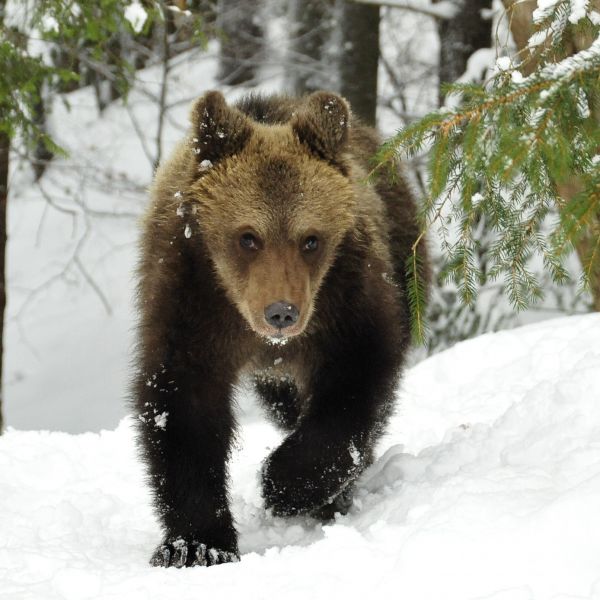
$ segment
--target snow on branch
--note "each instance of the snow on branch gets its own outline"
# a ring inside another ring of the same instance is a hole
[[[586,68],[600,70],[600,33],[589,48],[580,51],[572,55],[567,57],[560,62],[547,64],[538,72],[537,78],[544,80],[565,80],[571,78]]]
[[[445,20],[449,20],[457,16],[460,9],[459,3],[452,0],[442,0],[434,4],[429,0],[352,0],[357,3],[384,6],[394,8],[409,10],[430,16],[437,19]]]

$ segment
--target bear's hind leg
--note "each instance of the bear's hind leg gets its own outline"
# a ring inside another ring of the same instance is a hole
[[[276,426],[280,427],[286,431],[292,431],[296,426],[300,416],[301,406],[301,401],[299,393],[295,383],[291,378],[284,376],[279,376],[263,373],[259,373],[254,376],[254,387],[261,401],[269,416]]]

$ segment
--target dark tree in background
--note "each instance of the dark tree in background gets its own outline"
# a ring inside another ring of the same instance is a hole
[[[3,393],[2,385],[3,359],[3,349],[4,315],[6,302],[5,277],[5,253],[7,237],[6,236],[6,213],[8,190],[8,181],[9,159],[10,141],[8,135],[0,131],[0,433],[3,428],[3,413],[2,409]]]
[[[325,88],[331,88],[331,77],[327,80],[324,74],[326,67],[324,63],[326,58],[326,53],[333,27],[333,12],[334,4],[333,0],[291,0],[289,16],[292,29],[292,38],[290,43],[289,58],[288,88],[294,95],[301,95]]]
[[[492,20],[484,18],[481,11],[492,8],[492,0],[464,0],[456,3],[459,9],[452,19],[437,19],[440,41],[440,50],[439,73],[440,86],[445,83],[454,83],[465,73],[468,59],[477,50],[483,48],[489,48],[491,44],[491,34]],[[440,104],[444,102],[440,91]]]
[[[44,173],[47,165],[53,158],[54,154],[43,141],[42,139],[38,139],[33,150],[32,165],[36,181],[40,179]],[[42,89],[43,82],[38,83],[39,88],[37,94],[39,97],[32,111],[33,121],[40,131],[47,134],[46,126],[47,112]]]
[[[375,125],[376,119],[377,91],[377,77],[379,57],[379,6],[359,4],[342,0],[339,7],[338,23],[341,30],[339,70],[340,84],[340,93],[349,101],[354,113],[369,125]]]
[[[262,58],[264,33],[259,21],[259,14],[263,3],[259,0],[219,0],[216,25],[221,38],[221,47],[218,78],[226,85],[236,85],[254,80]]]
[[[10,140],[9,135],[0,130],[0,434],[3,429],[3,358],[4,354],[3,349],[4,319],[6,300],[5,254],[6,246],[6,212],[8,193],[8,183]],[[0,0],[0,28],[3,24],[6,1]]]

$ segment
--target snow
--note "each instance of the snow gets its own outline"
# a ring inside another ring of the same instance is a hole
[[[570,13],[568,19],[572,24],[577,24],[581,20],[585,18],[590,10],[590,0],[571,0],[571,8]]]
[[[484,199],[484,197],[480,192],[476,192],[476,193],[472,195],[471,200],[472,205],[476,206],[477,205],[481,203]]]
[[[147,562],[160,534],[133,441],[131,417],[123,420],[116,430],[77,435],[10,429],[0,440],[0,541],[0,590],[10,599],[197,598],[218,591],[223,598],[393,598],[461,600],[598,599],[600,593],[600,488],[600,314],[554,320],[472,339],[421,363],[408,372],[398,394],[400,407],[380,448],[378,461],[360,479],[351,513],[326,526],[307,518],[281,519],[264,512],[257,479],[262,459],[278,442],[280,435],[258,416],[249,391],[240,392],[241,437],[231,467],[233,508],[240,534],[241,563],[183,570],[151,568]]]
[[[360,452],[356,447],[354,443],[351,443],[348,450],[351,457],[354,465],[356,466],[360,465],[361,460],[361,456]]]
[[[156,426],[157,427],[161,429],[165,429],[167,425],[168,412],[166,411],[165,411],[160,414],[155,416],[154,419]]]
[[[533,32],[528,41],[529,48],[534,48],[546,42],[546,40],[551,39],[552,32],[551,29],[546,29],[542,30]]]
[[[498,69],[505,70],[510,68],[510,64],[500,67],[505,57],[496,59],[496,51],[491,48],[481,48],[472,53],[468,59],[465,71],[457,80],[457,83],[480,83],[486,79],[486,74],[496,65]],[[462,93],[449,93],[446,96],[443,108],[447,110],[458,110],[462,101]]]
[[[496,51],[490,48],[482,48],[475,51],[468,59],[465,73],[456,81],[460,83],[468,83],[473,82],[478,83],[485,79],[485,74],[494,64],[496,57]],[[498,66],[501,60],[499,57],[498,62]],[[509,65],[504,69],[511,67]]]
[[[264,338],[267,343],[274,346],[283,346],[287,344],[289,340],[289,338],[283,337],[278,337],[272,336],[274,337],[268,337]]]
[[[539,23],[552,13],[555,9],[560,0],[537,0],[537,8],[533,12],[533,23]]]
[[[549,64],[540,69],[537,77],[548,79],[568,79],[578,72],[587,68],[596,61],[600,55],[600,32],[589,48],[580,51],[556,63]]]
[[[569,11],[568,16],[568,20],[571,24],[576,25],[582,20],[587,17],[596,25],[597,13],[591,5],[590,0],[570,0],[568,7]],[[552,14],[557,8],[559,4],[559,0],[538,0],[537,7],[533,12],[533,19],[534,23],[540,23]],[[528,43],[529,47],[533,48],[543,43],[553,35],[553,24],[547,28],[541,31],[534,32],[531,36]],[[556,18],[560,19],[561,15],[557,12]]]
[[[504,71],[508,70],[511,68],[512,64],[512,60],[510,57],[506,56],[501,56],[503,57],[499,57],[496,61],[496,65],[499,70]]]
[[[526,80],[522,73],[518,70],[513,70],[511,73],[511,78],[513,82],[513,83],[518,84],[522,83]]]
[[[588,100],[584,91],[579,89],[577,96],[577,107],[579,115],[582,119],[586,119],[590,117],[591,112]]]
[[[148,16],[146,11],[142,5],[137,1],[130,3],[125,10],[124,15],[126,19],[131,25],[134,31],[137,33],[141,32],[146,21]]]
[[[56,19],[52,15],[45,14],[42,18],[41,26],[43,31],[50,32],[58,33],[59,29],[59,25]]]

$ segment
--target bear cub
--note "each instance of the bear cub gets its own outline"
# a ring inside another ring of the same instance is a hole
[[[406,294],[405,264],[419,235],[414,199],[401,175],[383,171],[367,182],[373,156],[380,142],[376,132],[354,119],[345,100],[333,93],[317,92],[302,99],[250,96],[230,106],[219,92],[207,92],[192,108],[190,133],[157,171],[141,238],[138,348],[133,393],[139,440],[165,536],[150,560],[154,566],[206,566],[239,560],[237,537],[229,505],[227,464],[235,434],[232,397],[241,373],[248,373],[269,417],[288,434],[280,446],[267,457],[262,470],[262,491],[266,508],[282,516],[306,514],[325,520],[349,509],[354,481],[373,460],[372,452],[393,408],[394,392],[409,342],[409,310]],[[421,264],[426,265],[425,250],[420,242]]]

